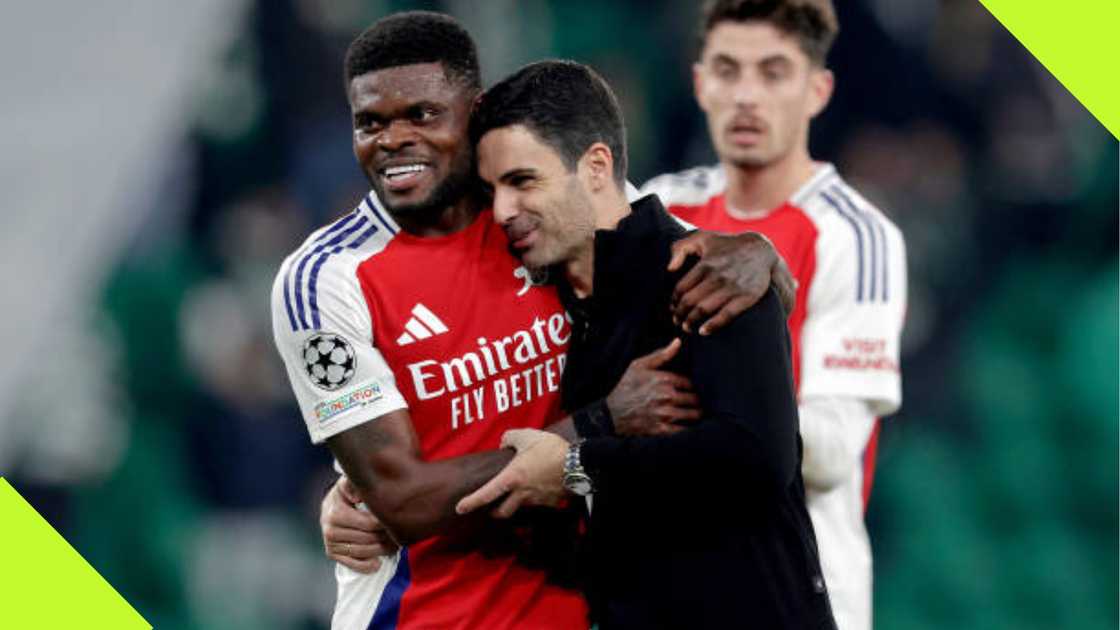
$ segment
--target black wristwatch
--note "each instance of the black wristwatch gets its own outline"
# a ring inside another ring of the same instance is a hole
[[[578,496],[586,496],[593,493],[592,480],[583,467],[580,458],[580,449],[585,440],[581,438],[576,440],[570,444],[564,463],[563,473],[564,471],[563,484],[566,490]]]

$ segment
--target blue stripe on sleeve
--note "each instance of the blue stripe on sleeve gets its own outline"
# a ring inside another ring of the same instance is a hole
[[[402,548],[396,570],[393,576],[387,584],[369,625],[366,630],[394,630],[398,627],[401,601],[404,593],[410,584],[410,571],[407,548]]]
[[[883,276],[883,284],[882,297],[885,304],[889,299],[888,293],[889,281],[888,275],[889,265],[888,244],[886,234],[881,221],[877,221],[876,226],[879,230],[882,242],[883,252],[883,264],[882,268]]]
[[[292,271],[296,268],[296,264],[292,263],[288,268],[284,281],[284,294],[285,306],[288,314],[291,327],[293,331],[300,329],[293,311],[291,294],[292,290]],[[294,261],[306,255],[306,250],[344,227],[360,214],[356,210],[345,217],[337,221],[319,236],[300,253],[292,259]]]
[[[355,210],[337,221],[319,236],[315,239],[315,243],[321,243],[330,236],[343,228],[360,215],[360,210]]]
[[[363,215],[358,221],[329,240],[320,244],[303,257],[296,269],[295,278],[295,288],[294,292],[298,319],[303,329],[309,328],[305,315],[305,311],[302,296],[302,278],[304,269],[311,258],[325,249],[339,244],[367,223],[367,219]]]
[[[367,199],[367,203],[371,211],[391,235],[394,235],[399,231],[393,227],[393,223],[386,219],[381,208],[379,207],[379,203],[374,194],[372,192]]]
[[[862,232],[855,218],[849,215],[847,211],[833,198],[827,192],[821,192],[822,196],[851,226],[856,236],[858,251],[858,266],[857,287],[856,302],[863,302],[864,251]]]
[[[292,308],[289,290],[289,283],[291,275],[289,266],[289,268],[285,274],[283,290],[285,307],[291,328],[293,332],[298,330],[297,323]]]
[[[378,227],[372,224],[353,241],[344,246],[337,246],[322,253],[311,269],[308,285],[309,301],[313,330],[320,330],[321,324],[317,300],[317,281],[320,270],[327,258],[346,249],[357,249],[370,237],[378,231]]]
[[[882,257],[877,267],[873,259],[872,265],[873,278],[881,271],[882,279],[881,301],[885,303],[888,299],[888,277],[887,273],[889,257],[887,239],[881,220],[871,212],[864,210],[859,210],[848,194],[844,192],[842,188],[837,187],[835,191],[854,212],[858,212],[864,219],[868,226],[870,233],[878,235]],[[875,299],[874,288],[872,290],[871,300]]]
[[[851,215],[866,227],[870,243],[870,262],[869,271],[870,285],[868,297],[869,301],[875,301],[879,276],[878,252],[879,248],[877,234],[871,218],[863,211],[859,209],[843,191],[840,186],[833,186],[831,192],[840,197],[850,211]]]

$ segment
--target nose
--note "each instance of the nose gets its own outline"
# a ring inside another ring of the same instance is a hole
[[[496,187],[493,197],[493,201],[492,206],[494,219],[498,224],[503,225],[509,223],[516,217],[518,213],[515,195],[506,191],[501,187]]]
[[[735,84],[733,88],[733,98],[735,105],[746,108],[750,108],[757,105],[759,93],[757,82],[750,75],[750,73],[744,73]]]
[[[377,136],[376,140],[378,148],[390,152],[395,152],[405,147],[410,146],[415,143],[415,136],[411,128],[407,122],[396,120],[388,124]]]

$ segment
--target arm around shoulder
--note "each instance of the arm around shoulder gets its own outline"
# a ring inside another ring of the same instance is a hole
[[[581,450],[585,465],[597,485],[639,490],[645,487],[656,493],[687,493],[701,485],[733,478],[738,488],[759,496],[769,496],[787,487],[797,472],[797,412],[790,369],[789,344],[783,310],[773,289],[757,305],[709,337],[689,336],[686,340],[687,366],[703,409],[703,418],[695,427],[673,435],[629,438],[605,437],[586,441]]]

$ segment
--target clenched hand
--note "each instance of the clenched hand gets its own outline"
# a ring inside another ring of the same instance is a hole
[[[797,284],[784,261],[767,238],[759,233],[749,232],[733,235],[702,231],[698,231],[674,243],[668,269],[675,272],[689,256],[698,256],[699,260],[681,279],[675,288],[671,307],[674,319],[688,332],[700,323],[699,334],[706,335],[723,326],[759,301],[772,284],[775,288],[786,313],[792,312],[795,303]]]
[[[347,477],[340,477],[322,501],[320,519],[325,553],[329,558],[354,570],[364,573],[372,573],[380,567],[380,557],[395,553],[398,547],[380,521],[373,515],[358,506],[362,500]]]
[[[661,368],[679,352],[681,340],[676,338],[668,345],[632,361],[620,381],[605,399],[612,418],[615,432],[620,435],[664,435],[674,433],[684,429],[680,422],[694,421],[700,419],[699,401],[688,378]]]

